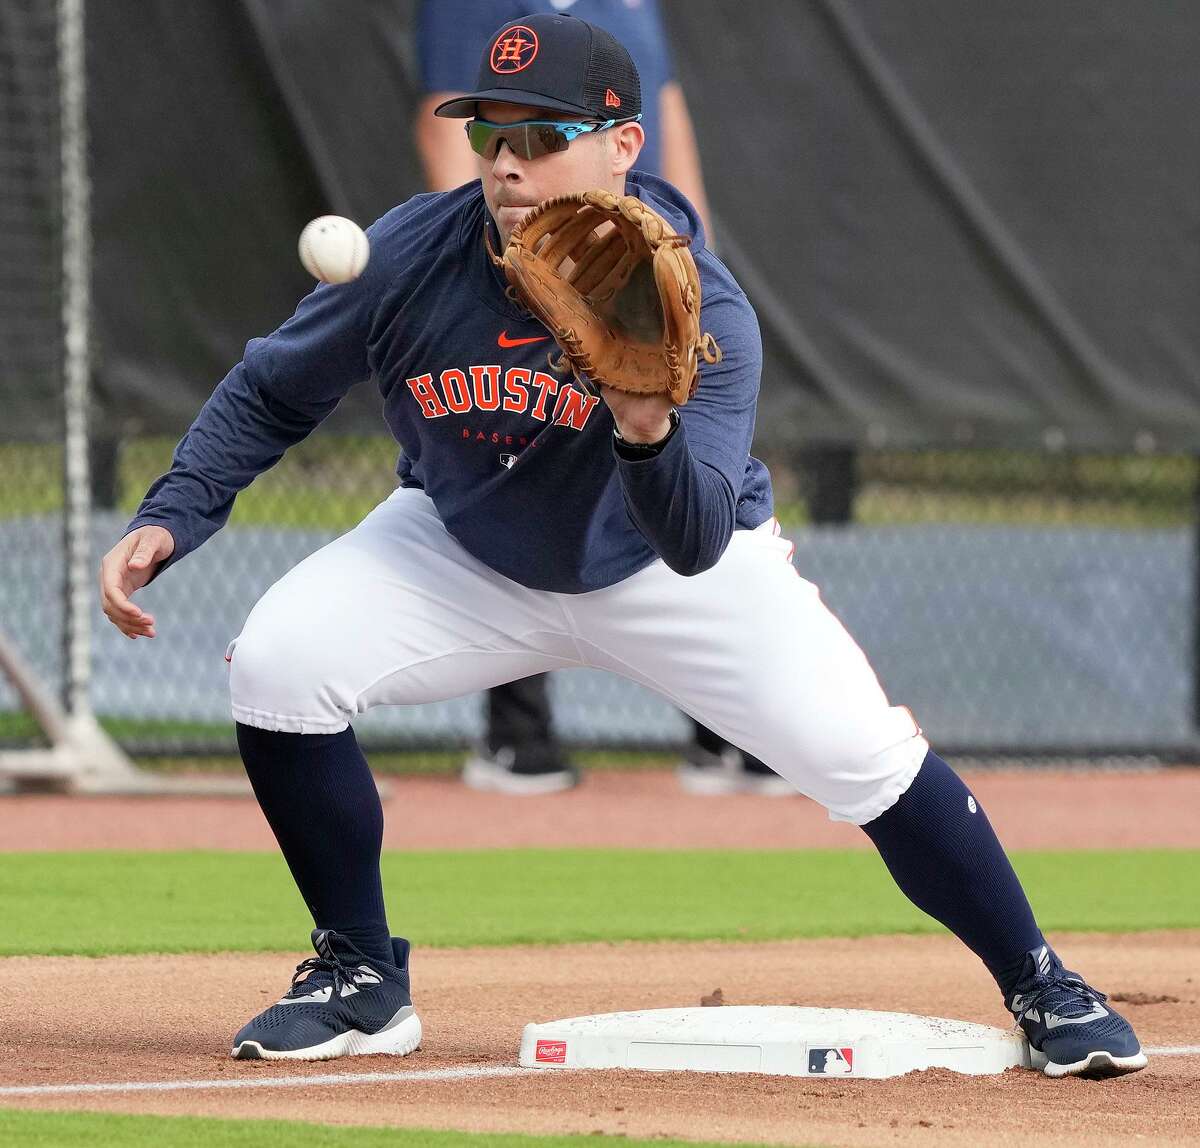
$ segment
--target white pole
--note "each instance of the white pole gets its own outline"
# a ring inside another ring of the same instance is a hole
[[[90,284],[91,266],[87,146],[84,0],[59,0],[58,52],[61,111],[62,295],[65,447],[64,452],[64,704],[71,717],[90,715],[92,577],[90,537],[91,511],[88,417],[90,360]]]

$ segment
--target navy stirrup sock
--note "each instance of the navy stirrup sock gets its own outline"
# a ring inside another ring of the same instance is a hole
[[[390,964],[394,961],[385,911],[379,867],[384,817],[377,787],[351,728],[329,735],[272,732],[237,723],[238,744],[251,785],[317,927],[331,929],[345,936],[365,956]]]
[[[1044,943],[1023,889],[984,812],[962,781],[943,760],[930,750],[911,786],[887,812],[861,827],[873,841],[898,886],[916,906],[946,926],[980,957],[1007,996],[1021,974],[1026,953]]]

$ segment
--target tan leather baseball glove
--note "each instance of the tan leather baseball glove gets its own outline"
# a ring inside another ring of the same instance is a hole
[[[687,237],[678,235],[663,217],[634,196],[618,196],[602,189],[546,200],[531,211],[514,230],[501,258],[495,256],[517,297],[552,332],[563,352],[551,365],[557,370],[570,369],[582,384],[593,390],[596,383],[634,394],[667,394],[677,406],[692,398],[699,380],[699,360],[717,363],[722,355],[712,335],[700,332],[700,282]]]

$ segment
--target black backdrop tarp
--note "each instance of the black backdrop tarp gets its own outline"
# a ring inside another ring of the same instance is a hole
[[[1200,123],[1194,113],[1200,91],[1200,8],[1187,2],[1104,0],[842,0],[734,4],[702,0],[673,7],[682,67],[710,160],[714,198],[728,226],[728,255],[759,310],[769,350],[767,404],[772,426],[832,437],[885,433],[891,438],[1038,442],[1049,427],[1065,431],[1066,441],[1127,448],[1141,429],[1173,442],[1197,443],[1200,418]]]
[[[51,7],[0,2],[0,443],[13,436],[52,442],[61,435],[62,362],[59,222],[61,194],[59,175],[61,138],[58,129],[56,21]]]
[[[759,308],[767,354],[759,437],[855,441],[1040,443],[1050,430],[1070,444],[1125,449],[1147,431],[1163,447],[1200,446],[1200,11],[1190,0],[756,0],[664,0],[679,69],[695,117],[721,251]],[[418,89],[411,45],[412,0],[226,0],[222,4],[146,0],[89,5],[88,39],[95,254],[97,389],[103,419],[116,431],[181,430],[250,337],[275,327],[310,285],[295,256],[295,238],[307,218],[330,211],[368,221],[421,187],[409,123]],[[363,386],[335,417],[345,424],[375,423],[376,394]],[[12,374],[0,378],[0,401],[23,387]]]

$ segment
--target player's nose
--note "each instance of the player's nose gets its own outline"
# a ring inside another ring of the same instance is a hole
[[[501,140],[498,147],[496,155],[493,161],[493,174],[498,178],[511,181],[522,178],[523,174],[522,160],[516,155],[505,141]]]

